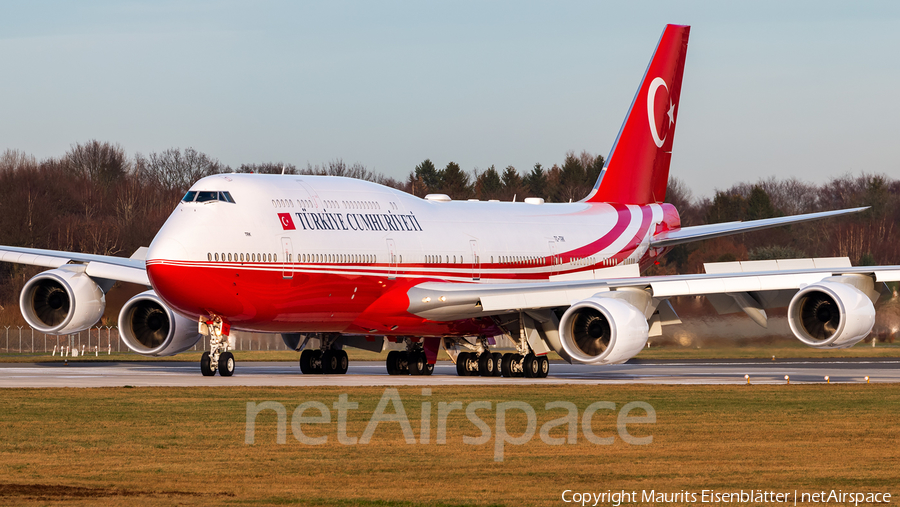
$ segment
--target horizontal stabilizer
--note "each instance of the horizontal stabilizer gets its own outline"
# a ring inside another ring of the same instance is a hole
[[[729,222],[687,227],[663,232],[652,237],[650,241],[651,246],[656,248],[715,238],[734,234],[750,232],[763,229],[843,215],[862,212],[869,207],[859,207],[850,209],[838,210],[748,221]]]

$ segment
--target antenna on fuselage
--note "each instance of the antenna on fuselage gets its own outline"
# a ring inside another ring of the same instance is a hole
[[[282,173],[280,174],[284,175],[285,173],[286,167],[283,163],[282,169]]]

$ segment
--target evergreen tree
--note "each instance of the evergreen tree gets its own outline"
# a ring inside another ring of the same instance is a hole
[[[776,217],[781,215],[772,204],[768,194],[760,185],[754,185],[746,202],[746,214],[745,216],[747,220],[752,220]]]
[[[521,200],[524,189],[523,180],[513,166],[507,166],[501,178],[503,186],[502,200],[511,200],[514,198]]]
[[[586,184],[586,173],[581,161],[572,153],[568,153],[566,157],[560,173],[560,200],[563,202],[578,200],[587,195]]]
[[[476,178],[476,190],[478,198],[482,200],[498,199],[503,187],[500,177],[494,166],[493,165]]]
[[[746,215],[747,203],[741,194],[717,191],[712,204],[707,212],[706,219],[706,223],[718,223],[743,220]]]
[[[524,183],[527,190],[531,196],[537,197],[548,198],[545,192],[547,181],[546,176],[540,163],[536,163],[530,173],[524,178]]]
[[[440,173],[436,168],[431,160],[427,159],[415,167],[415,176],[426,186],[427,192],[435,192],[442,186],[441,175]]]
[[[452,199],[461,200],[470,198],[472,194],[472,190],[469,181],[469,175],[462,171],[458,164],[454,162],[449,162],[447,166],[440,172],[441,180],[440,192],[449,195]]]

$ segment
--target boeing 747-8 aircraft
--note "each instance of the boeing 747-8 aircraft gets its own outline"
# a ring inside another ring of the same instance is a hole
[[[710,266],[706,274],[645,277],[639,271],[677,244],[861,211],[861,208],[743,222],[681,227],[677,210],[664,202],[690,27],[666,26],[602,173],[589,195],[577,203],[546,203],[536,197],[519,202],[456,202],[446,195],[428,195],[423,199],[370,182],[327,176],[220,174],[204,178],[193,185],[149,246],[126,258],[0,246],[0,260],[53,268],[32,278],[21,291],[21,310],[30,325],[43,333],[68,334],[93,327],[105,309],[105,294],[116,280],[145,284],[150,289],[127,302],[119,314],[119,330],[131,351],[150,356],[168,356],[187,350],[205,335],[211,343],[200,364],[203,375],[232,375],[236,364],[227,339],[232,329],[281,334],[290,347],[299,350],[302,373],[345,373],[348,362],[345,346],[383,351],[386,340],[406,346],[387,355],[387,371],[392,374],[430,374],[441,346],[455,359],[459,374],[545,377],[549,370],[548,352],[554,351],[567,361],[594,364],[623,362],[639,353],[664,324],[679,321],[667,298],[680,295],[705,295],[721,313],[745,311],[756,323],[766,326],[768,308],[787,306],[791,331],[805,344],[820,348],[846,348],[862,340],[874,326],[876,301],[885,288],[883,282],[900,280],[900,267],[853,267],[843,258],[731,263]],[[517,353],[492,352],[492,336],[505,335],[516,344]]]

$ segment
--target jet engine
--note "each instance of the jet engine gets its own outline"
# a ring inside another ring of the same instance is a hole
[[[846,283],[825,280],[805,287],[796,293],[792,299],[788,308],[788,321],[793,334],[803,343],[816,348],[844,348],[852,346],[866,337],[874,326],[876,314],[872,300],[861,289]]]
[[[133,297],[121,309],[118,320],[120,333],[125,344],[133,351],[139,354],[149,356],[170,356],[191,348],[200,338],[197,322],[176,314],[161,301],[154,291],[150,290]]]
[[[83,268],[64,267],[43,272],[30,279],[23,288],[20,297],[20,308],[27,323],[33,328],[41,333],[60,335],[78,332],[88,329],[99,320],[105,309],[105,294],[98,284],[83,272]]]
[[[611,364],[622,363],[638,354],[648,341],[649,327],[647,318],[638,308],[624,300],[595,296],[573,304],[563,315],[559,325],[561,344],[565,352],[575,361],[587,364]]]

